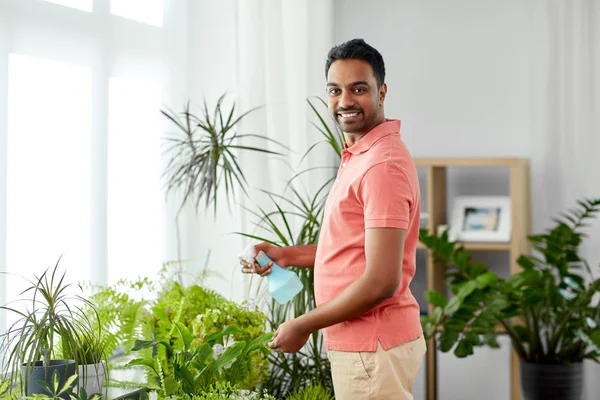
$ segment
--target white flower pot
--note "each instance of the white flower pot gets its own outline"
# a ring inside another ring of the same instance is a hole
[[[102,394],[106,370],[106,364],[104,360],[100,363],[96,364],[80,365],[78,366],[79,386],[84,388],[86,392],[89,396],[97,393]]]

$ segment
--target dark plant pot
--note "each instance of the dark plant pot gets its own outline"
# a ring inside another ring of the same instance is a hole
[[[27,368],[26,364],[22,365],[21,369],[24,382],[27,381],[27,388],[26,390],[27,396],[31,396],[35,394],[52,395],[43,385],[45,381],[51,389],[53,387],[52,378],[55,371],[58,373],[59,379],[59,390],[63,387],[68,377],[75,375],[76,371],[74,360],[51,360],[49,366],[45,367],[43,365],[43,361],[37,361]],[[59,397],[69,400],[69,395],[66,393]],[[73,388],[77,383],[76,379],[73,384]],[[29,373],[28,377],[25,376]]]
[[[521,361],[520,366],[521,389],[523,394],[524,400],[581,400],[583,391],[583,363],[580,362],[569,365],[537,364],[528,363]]]

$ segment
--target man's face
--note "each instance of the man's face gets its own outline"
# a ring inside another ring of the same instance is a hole
[[[365,134],[378,124],[384,121],[383,104],[386,92],[386,85],[384,84],[378,89],[377,82],[370,64],[364,61],[356,59],[344,59],[333,62],[329,69],[327,78],[328,106],[333,118],[344,133]]]

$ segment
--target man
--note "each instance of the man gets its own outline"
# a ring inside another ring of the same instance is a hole
[[[285,352],[298,352],[313,332],[322,329],[331,365],[336,399],[412,399],[412,387],[426,350],[420,322],[419,307],[408,286],[414,276],[420,214],[420,189],[415,165],[399,134],[400,121],[385,118],[383,105],[387,91],[384,62],[380,53],[361,39],[355,39],[331,49],[326,64],[328,106],[332,116],[344,133],[345,145],[338,173],[327,200],[318,245],[295,246],[280,248],[264,243],[257,245],[279,266],[314,267],[317,308],[278,327],[270,344],[273,349]],[[262,267],[242,262],[242,272],[268,275],[272,264]]]

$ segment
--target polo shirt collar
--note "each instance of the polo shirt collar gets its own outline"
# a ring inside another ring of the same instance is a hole
[[[385,136],[392,134],[399,134],[401,120],[390,119],[386,119],[386,121],[377,126],[370,131],[357,142],[353,146],[349,147],[344,142],[344,149],[354,155],[356,155],[367,151],[376,141]]]

